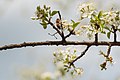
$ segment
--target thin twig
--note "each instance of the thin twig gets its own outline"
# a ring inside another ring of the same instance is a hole
[[[69,32],[69,34],[65,36],[65,39],[72,35],[74,30],[73,30]]]
[[[66,42],[63,30],[62,19],[62,15],[61,17],[60,11],[58,11],[58,15],[61,22],[61,26],[60,24],[61,28],[61,34],[63,35],[61,35],[63,43],[64,42]]]
[[[58,33],[62,38],[62,33],[57,29],[59,28],[56,28],[54,24],[51,22],[48,23],[54,28],[52,29],[55,29]]]
[[[76,58],[76,59],[71,62],[70,61],[70,66],[74,64],[75,60],[76,61],[85,55],[85,54],[88,50],[90,46],[91,45],[88,45],[85,50],[81,53],[81,55]]]
[[[59,10],[58,13],[60,20],[62,19],[60,12]]]
[[[97,44],[98,40],[98,33],[96,33],[95,36],[95,41]],[[96,25],[95,29],[98,30],[100,27],[101,26],[96,23],[95,25]]]
[[[114,42],[117,42],[117,33],[116,35],[117,30],[114,25],[112,25],[114,37]]]
[[[48,35],[53,36],[57,39],[57,37],[55,36],[58,32],[54,33],[55,34],[48,33]]]
[[[109,57],[111,49],[111,45],[108,46],[107,57]]]

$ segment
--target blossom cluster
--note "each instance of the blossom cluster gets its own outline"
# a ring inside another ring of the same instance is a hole
[[[113,61],[113,60],[112,56],[107,55],[102,51],[100,51],[100,55],[102,55],[105,59],[105,60],[101,65],[100,63],[101,70],[106,69],[104,70],[108,69],[106,67],[108,62],[111,64],[115,63]]]
[[[120,18],[120,11],[118,10],[116,10],[116,11],[112,9],[109,11],[97,11],[93,3],[84,3],[80,5],[79,8],[81,15],[80,17],[82,18],[79,20],[83,21],[82,20],[87,18],[88,19],[89,19],[88,25],[87,23],[88,26],[87,27],[86,26],[86,25],[82,25],[81,28],[85,29],[86,29],[87,30],[83,30],[90,34],[92,33],[94,35],[96,33],[101,33],[106,34],[106,29],[108,32],[109,33],[113,33],[115,28],[116,30],[118,30],[119,32]],[[86,28],[85,28],[83,27],[85,26]],[[108,38],[110,37],[108,36],[107,36]],[[115,27],[114,29],[113,26]]]
[[[77,58],[76,51],[76,50],[75,48],[72,52],[72,49],[68,48],[65,50],[61,50],[61,49],[56,52],[53,53],[54,57],[54,63],[56,64],[60,63],[62,65],[65,72],[70,72],[72,76],[73,75],[81,75],[83,71],[83,69],[82,68],[78,68],[73,64],[74,65],[70,65],[71,62]]]
[[[91,18],[91,16],[94,12],[96,9],[95,10],[95,5],[93,3],[89,3],[87,2],[79,5],[79,10],[81,14],[81,19],[86,18]]]

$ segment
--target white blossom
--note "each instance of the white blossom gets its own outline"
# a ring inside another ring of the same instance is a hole
[[[93,34],[91,33],[87,33],[87,37],[91,40],[93,38]]]
[[[81,30],[77,29],[79,30],[75,30],[75,34],[76,36],[80,36]]]
[[[66,20],[62,20],[62,25],[63,29],[69,29],[67,28],[73,25]]]
[[[86,3],[88,2],[81,4],[79,6],[79,10],[82,12],[87,12],[95,10],[95,5],[92,3]]]
[[[106,23],[106,25],[110,25],[119,26],[120,24],[120,12],[118,11],[107,11],[109,12],[104,12],[103,15],[106,15],[102,17],[102,21],[103,19]]]
[[[42,74],[41,77],[42,80],[53,80],[54,78],[53,74],[49,72],[46,72]]]

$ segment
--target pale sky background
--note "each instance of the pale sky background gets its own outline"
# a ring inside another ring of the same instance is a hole
[[[36,6],[45,4],[51,6],[53,10],[54,9],[60,10],[63,17],[65,19],[71,20],[72,19],[77,20],[78,18],[79,13],[77,8],[78,6],[81,2],[85,2],[86,0],[37,0],[0,0],[0,46],[2,46],[6,44],[27,42],[36,41],[40,41],[55,40],[55,38],[48,35],[48,33],[54,33],[53,29],[48,28],[47,30],[44,30],[39,23],[39,22],[30,20],[30,17],[34,16],[34,11],[35,13]],[[38,47],[33,47],[35,48],[29,47],[25,48],[8,50],[4,51],[0,51],[0,80],[22,80],[21,75],[21,71],[25,70],[23,69],[41,68],[45,67],[46,71],[50,71],[54,70],[52,62],[53,56],[52,58],[52,53],[56,50],[57,46],[40,46]],[[101,50],[106,51],[106,47],[91,47],[87,53],[82,59],[77,62],[76,61],[76,66],[83,67],[84,71],[83,75],[77,80],[120,80],[120,53],[119,47],[113,47],[111,53],[116,63],[113,66],[109,65],[107,70],[105,71],[101,71],[99,65],[104,61],[103,57],[99,56],[99,50]],[[110,9],[112,5],[114,8],[119,9],[120,5],[119,7],[120,0],[94,0],[98,7],[98,9]],[[74,37],[69,39],[70,40],[82,40],[82,37],[78,38]],[[101,40],[106,40],[105,37],[100,36]],[[82,47],[77,46],[79,50],[85,49]],[[58,46],[61,47],[63,46]]]

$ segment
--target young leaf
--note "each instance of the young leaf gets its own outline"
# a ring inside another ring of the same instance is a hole
[[[76,27],[77,27],[80,22],[76,22],[72,20],[71,20],[73,24],[72,26],[74,30]]]
[[[74,25],[75,21],[71,20]]]
[[[101,33],[106,34],[106,32],[105,31],[101,31]]]
[[[91,19],[90,21],[91,23],[95,23],[95,20]]]
[[[99,19],[102,15],[102,11],[100,11],[98,15],[98,17]]]
[[[52,15],[51,10],[50,9],[49,14],[51,17]]]
[[[53,11],[51,15],[52,16],[53,16],[59,12],[57,11]]]
[[[31,17],[32,20],[36,20],[36,18],[35,17]]]
[[[46,29],[47,27],[47,25],[43,25],[43,28]]]
[[[77,22],[73,24],[73,29],[74,29],[78,26],[80,22]]]
[[[48,8],[45,6],[47,5],[42,6],[44,7],[44,9]]]
[[[109,27],[103,27],[106,29],[110,31]]]
[[[111,32],[108,32],[107,35],[108,38],[110,39]]]
[[[40,11],[40,6],[37,6],[37,11]]]
[[[48,24],[45,22],[41,23],[40,24],[44,27],[42,28],[46,29]]]
[[[120,29],[116,29],[119,31],[120,33]]]

